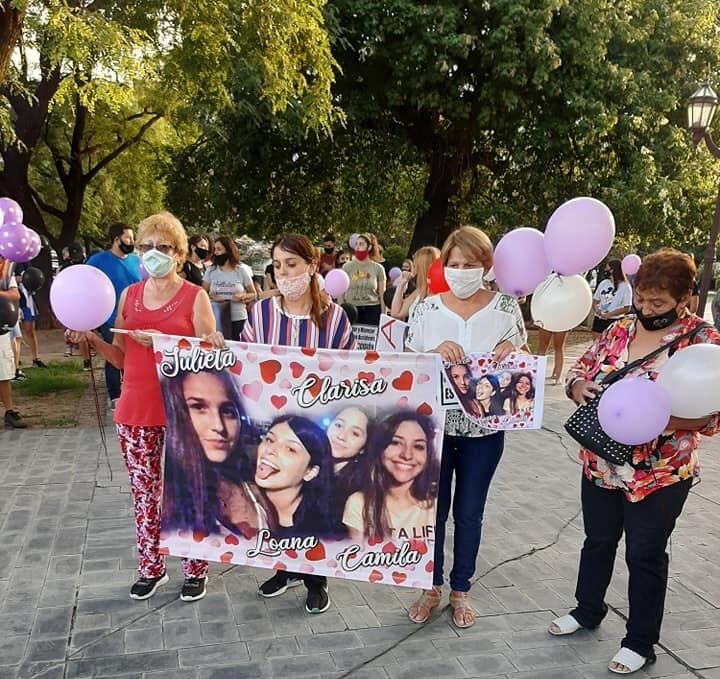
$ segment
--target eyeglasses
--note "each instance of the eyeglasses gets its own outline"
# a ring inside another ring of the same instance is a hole
[[[142,254],[146,253],[153,249],[155,249],[162,253],[167,255],[175,251],[175,246],[170,244],[162,243],[157,244],[147,243],[142,243],[137,245],[138,251]]]

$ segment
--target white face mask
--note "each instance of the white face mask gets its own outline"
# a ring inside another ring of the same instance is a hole
[[[444,272],[445,278],[452,294],[459,299],[467,299],[484,287],[483,276],[484,272],[484,268],[460,269],[445,267]]]
[[[150,276],[154,278],[161,278],[165,276],[172,270],[175,263],[174,258],[154,248],[143,254],[142,259],[143,266]]]

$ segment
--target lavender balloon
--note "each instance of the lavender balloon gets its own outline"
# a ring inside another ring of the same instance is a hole
[[[592,269],[604,259],[611,249],[615,234],[615,224],[613,215],[607,206],[598,200],[588,197],[578,197],[566,202],[556,209],[548,221],[545,231],[545,249],[550,269],[563,276],[579,274]]]
[[[27,255],[32,245],[30,230],[22,224],[11,222],[3,225],[0,229],[0,254],[8,260],[20,263],[27,261]]]
[[[353,251],[355,249],[356,245],[357,238],[359,237],[359,234],[354,233],[349,237],[348,242],[350,247]]]
[[[619,381],[609,387],[598,405],[598,416],[601,427],[610,438],[627,445],[643,445],[653,440],[667,427],[671,414],[670,398],[660,386],[651,380],[643,378],[626,378]]]
[[[621,265],[622,271],[627,275],[635,275],[638,271],[640,267],[641,263],[641,258],[636,254],[629,254],[622,259]]]
[[[109,277],[97,268],[82,263],[65,269],[58,274],[52,284],[50,291],[50,302],[54,313],[60,323],[68,329],[79,331],[87,331],[99,327],[109,319],[115,309],[116,297],[115,291]]]
[[[325,279],[325,290],[332,298],[337,298],[344,294],[347,290],[350,282],[349,277],[346,272],[341,269],[333,269],[326,274]]]
[[[390,281],[394,283],[394,282],[400,275],[402,273],[400,268],[398,267],[393,267],[389,270],[388,275]]]
[[[42,248],[42,243],[39,234],[32,229],[26,227],[30,240],[30,244],[26,252],[24,261],[30,261],[36,258],[39,254]]]
[[[546,278],[550,271],[545,252],[544,235],[538,230],[526,227],[521,227],[506,234],[497,245],[493,258],[493,270],[496,282],[502,291],[518,297],[530,294]]]
[[[6,224],[10,223],[17,224],[21,224],[23,219],[23,212],[19,204],[15,201],[6,197],[2,197],[0,200],[0,213],[2,216],[2,223]]]

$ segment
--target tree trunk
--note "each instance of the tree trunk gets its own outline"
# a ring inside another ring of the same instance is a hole
[[[4,82],[7,71],[13,52],[21,33],[21,29],[24,15],[24,10],[11,8],[11,0],[3,0],[0,4],[0,85]]]
[[[421,247],[428,245],[440,247],[451,230],[452,225],[447,220],[449,207],[451,199],[459,194],[462,177],[466,163],[466,155],[456,150],[451,156],[447,153],[443,144],[437,142],[434,146],[430,161],[430,172],[424,192],[424,199],[427,204],[427,210],[417,218],[410,247],[411,254]]]

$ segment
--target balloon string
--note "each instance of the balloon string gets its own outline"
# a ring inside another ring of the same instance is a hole
[[[113,473],[109,458],[109,452],[106,437],[100,398],[94,373],[94,368],[92,360],[92,351],[88,341],[88,351],[90,371],[90,378],[97,419],[101,442],[109,475],[111,484],[113,480]]]

